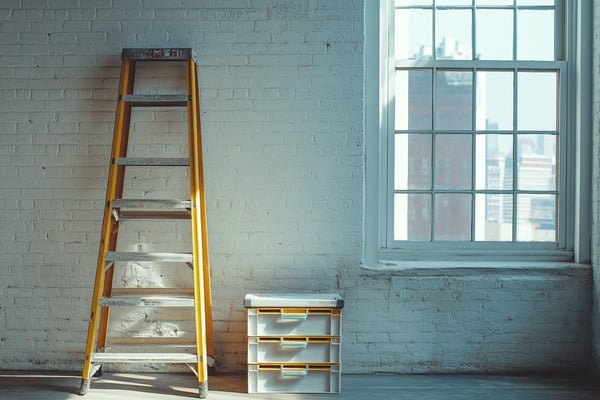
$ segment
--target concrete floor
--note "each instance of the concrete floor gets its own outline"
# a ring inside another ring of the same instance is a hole
[[[342,375],[342,394],[246,394],[246,377],[242,375],[218,375],[209,377],[209,400],[261,399],[268,400],[393,400],[397,399],[426,400],[508,399],[539,400],[600,400],[600,379],[554,376],[500,376],[478,375]],[[0,399],[21,400],[64,400],[73,399],[98,400],[135,399],[154,400],[197,398],[195,377],[190,374],[126,374],[122,373],[106,374],[100,378],[95,378],[88,394],[84,397],[78,395],[80,379],[76,373],[13,373],[0,371]]]

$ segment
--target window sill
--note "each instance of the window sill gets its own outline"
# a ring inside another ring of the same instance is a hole
[[[382,262],[375,265],[361,265],[361,276],[420,275],[460,275],[473,272],[509,272],[513,273],[526,272],[542,272],[550,274],[557,274],[584,273],[591,272],[591,265],[571,262],[535,261],[515,262],[517,261],[418,261],[396,262]]]

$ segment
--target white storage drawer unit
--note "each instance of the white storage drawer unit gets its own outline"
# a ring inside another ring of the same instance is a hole
[[[339,294],[247,294],[243,303],[248,310],[248,393],[268,393],[272,392],[301,393],[339,393],[341,385],[341,323],[343,300]]]

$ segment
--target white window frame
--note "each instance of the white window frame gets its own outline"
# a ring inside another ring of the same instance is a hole
[[[521,243],[477,242],[459,243],[437,242],[406,242],[401,246],[394,246],[388,226],[389,178],[391,170],[388,149],[391,143],[388,135],[387,81],[390,65],[387,58],[388,37],[387,33],[388,14],[393,0],[366,1],[365,6],[365,171],[364,244],[363,263],[370,266],[411,261],[436,260],[481,260],[589,262],[591,250],[590,236],[591,228],[591,131],[592,127],[591,76],[591,46],[592,7],[587,0],[565,1],[566,29],[566,48],[562,50],[569,64],[563,86],[566,116],[561,122],[560,130],[569,132],[561,146],[563,152],[559,181],[566,183],[561,187],[563,212],[559,215],[559,244],[530,242]]]

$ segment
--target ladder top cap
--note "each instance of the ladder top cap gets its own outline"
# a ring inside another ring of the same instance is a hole
[[[194,53],[192,48],[124,48],[122,52],[122,60],[149,61],[185,61],[190,59],[194,60]]]

